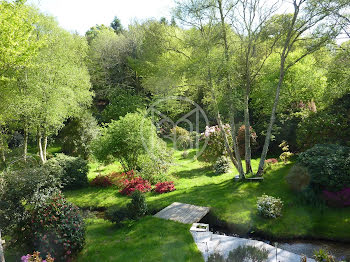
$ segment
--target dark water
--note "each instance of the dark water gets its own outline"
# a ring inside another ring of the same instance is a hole
[[[323,241],[313,240],[309,241],[303,240],[295,240],[287,242],[277,244],[279,248],[295,253],[300,255],[304,254],[308,257],[312,257],[315,250],[323,249],[327,250],[334,256],[338,259],[346,259],[350,260],[350,244],[338,242],[328,241]]]

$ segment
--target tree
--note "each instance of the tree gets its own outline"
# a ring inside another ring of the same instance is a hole
[[[118,34],[122,32],[123,32],[123,27],[119,18],[115,16],[110,26],[111,26],[116,34]]]
[[[291,67],[304,58],[320,49],[323,46],[338,35],[341,29],[341,24],[339,24],[338,19],[335,17],[338,12],[349,6],[349,3],[340,1],[323,1],[293,0],[294,13],[292,18],[287,24],[287,31],[285,36],[283,39],[283,46],[280,58],[279,80],[276,89],[274,103],[271,112],[270,122],[266,134],[264,146],[262,151],[257,175],[262,175],[264,168],[265,161],[271,138],[272,128],[276,118],[276,112],[280,97],[281,88],[286,74]],[[304,52],[298,56],[288,60],[290,54],[297,42],[301,41],[302,39],[308,44]],[[311,35],[308,31],[312,31]]]

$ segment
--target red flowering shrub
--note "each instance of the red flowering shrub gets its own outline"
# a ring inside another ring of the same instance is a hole
[[[56,194],[51,196],[48,200],[37,206],[32,212],[31,223],[32,237],[34,248],[44,255],[50,254],[57,259],[54,261],[70,261],[75,254],[82,250],[85,242],[85,227],[83,219],[79,211],[78,207],[66,201],[61,194]]]
[[[168,181],[166,182],[161,182],[156,184],[155,187],[155,192],[159,193],[160,194],[170,192],[176,190],[174,186],[173,181]]]
[[[323,196],[327,202],[327,203],[331,205],[331,206],[342,207],[350,206],[350,188],[344,188],[343,190],[336,192],[332,192],[325,190],[323,192]]]
[[[126,195],[130,195],[136,190],[141,192],[142,194],[151,190],[151,185],[148,181],[141,178],[142,177],[137,177],[130,180],[129,179],[125,179],[123,182],[124,188],[121,190],[120,191],[121,194]]]
[[[272,158],[265,160],[266,165],[267,164],[271,164],[272,165],[278,163],[278,160],[275,158]]]
[[[91,182],[90,184],[93,186],[102,187],[109,187],[114,185],[118,187],[123,188],[124,186],[124,181],[125,179],[129,179],[130,180],[134,178],[134,171],[132,170],[130,171],[121,173],[113,172],[105,176],[101,175],[96,176]]]
[[[108,175],[102,176],[104,175],[99,175],[97,176],[92,180],[90,184],[93,186],[102,187],[106,187],[113,186],[113,182],[112,181]]]
[[[245,125],[242,125],[239,129],[237,135],[237,139],[239,150],[241,157],[244,157],[245,155]],[[257,147],[257,135],[256,133],[250,125],[250,136],[251,150],[252,152],[256,151]]]

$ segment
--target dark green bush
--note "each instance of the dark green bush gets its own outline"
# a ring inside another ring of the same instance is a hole
[[[62,154],[57,154],[55,158],[49,160],[47,165],[52,165],[51,170],[57,170],[58,173],[60,169],[56,166],[61,166],[62,170],[61,178],[64,189],[74,189],[84,187],[88,185],[88,181],[87,177],[88,171],[88,162],[78,157],[73,157]]]
[[[309,186],[311,179],[311,177],[309,173],[308,174],[308,169],[300,165],[296,164],[290,170],[287,176],[286,177],[286,181],[292,190],[297,191],[299,192],[304,190]]]
[[[36,192],[46,189],[59,189],[61,185],[60,179],[53,175],[46,169],[42,167],[37,167],[33,168],[27,168],[22,170],[12,171],[8,171],[0,174],[0,227],[4,234],[11,234],[13,238],[16,238],[18,233],[20,233],[17,237],[21,237],[21,232],[28,217],[27,206]]]
[[[118,224],[126,220],[131,219],[129,210],[126,208],[114,207],[110,207],[107,211],[105,215],[106,218],[112,222]]]
[[[229,171],[230,167],[230,162],[228,158],[224,156],[220,156],[216,161],[213,166],[213,168],[216,174],[220,174],[227,173]]]
[[[346,187],[350,187],[350,148],[333,144],[326,144],[322,145],[317,145],[299,155],[298,162],[302,165],[308,168],[308,171],[311,176],[311,188],[316,192],[321,192],[322,190],[335,191],[339,191]]]
[[[268,257],[268,252],[267,250],[263,248],[261,249],[257,247],[253,246],[247,246],[249,245],[245,246],[240,246],[234,250],[230,251],[229,255],[226,261],[229,262],[238,262],[247,261],[248,258],[250,260],[248,261],[257,262],[262,262],[267,261]]]
[[[210,255],[209,256],[207,260],[207,262],[226,262],[225,258],[221,255],[216,253],[214,253]]]
[[[85,226],[84,221],[77,207],[66,201],[60,193],[51,196],[35,206],[31,212],[31,219],[32,241],[34,250],[40,251],[44,255],[51,254],[55,259],[55,261],[71,261],[72,257],[78,253],[83,248],[85,241]]]

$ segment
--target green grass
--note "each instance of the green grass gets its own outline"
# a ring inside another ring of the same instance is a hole
[[[171,171],[177,191],[160,195],[151,192],[146,194],[148,204],[155,209],[161,209],[175,201],[211,207],[212,213],[221,220],[225,221],[239,233],[243,234],[256,231],[275,238],[294,238],[309,237],[325,239],[350,240],[350,208],[339,209],[326,207],[322,209],[306,205],[298,204],[298,196],[289,189],[285,181],[285,177],[291,165],[279,164],[267,173],[263,182],[258,183],[250,182],[236,182],[232,180],[236,172],[219,175],[215,175],[209,166],[202,162],[181,158],[181,151],[176,151],[174,155],[176,160]],[[81,207],[108,207],[114,205],[124,206],[129,201],[129,197],[121,196],[115,188],[102,189],[91,187],[66,193],[67,198]],[[265,219],[257,215],[256,208],[256,199],[264,193],[281,198],[284,203],[283,216],[277,219]],[[252,161],[252,165],[256,168],[258,164],[258,159]],[[107,166],[105,170],[113,169]],[[118,170],[117,165],[113,167]]]
[[[187,225],[171,221],[164,220],[148,216],[142,219],[119,228],[107,221],[102,219],[88,219],[86,246],[77,259],[77,261],[97,262],[104,261],[133,261],[137,262],[142,261],[203,261],[189,231],[190,225]]]

